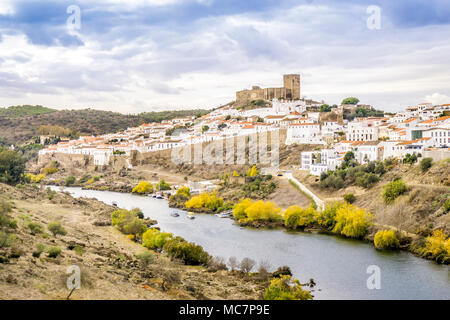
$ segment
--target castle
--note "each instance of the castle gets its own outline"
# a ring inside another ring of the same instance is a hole
[[[275,99],[286,100],[300,100],[300,74],[288,74],[283,76],[284,87],[278,88],[261,88],[258,86],[254,86],[249,90],[244,90],[236,92],[236,104],[240,105],[244,105],[249,103],[255,100],[271,100]]]

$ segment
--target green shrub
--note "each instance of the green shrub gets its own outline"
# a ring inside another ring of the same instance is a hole
[[[75,183],[76,179],[74,176],[69,176],[67,177],[66,177],[65,181],[65,185],[68,186],[73,185]]]
[[[143,234],[142,239],[142,245],[148,249],[162,249],[167,242],[172,239],[173,239],[173,234],[169,233],[162,232],[156,229],[149,229]]]
[[[17,236],[13,234],[0,230],[0,248],[6,247],[10,247],[14,245],[14,242],[15,244],[17,240]]]
[[[42,233],[43,231],[43,226],[41,224],[33,222],[29,222],[27,226],[30,230],[33,235]]]
[[[407,187],[405,183],[400,179],[399,179],[386,184],[383,188],[383,193],[382,193],[385,203],[388,204],[392,203],[394,200],[407,191]]]
[[[124,209],[120,209],[112,212],[112,225],[117,227],[122,233],[129,235],[133,235],[135,241],[147,230],[147,226],[144,220],[139,218],[140,214],[140,209],[134,209],[130,211]]]
[[[67,232],[62,225],[58,222],[52,222],[47,225],[47,228],[53,235],[55,237],[58,235],[66,235],[67,233]]]
[[[36,250],[32,253],[32,256],[36,258],[39,258],[43,251],[44,253],[45,249],[45,245],[41,243],[36,246]]]
[[[423,158],[419,164],[422,171],[422,172],[426,172],[433,164],[433,159],[428,157],[427,158]]]
[[[349,193],[349,194],[344,195],[344,201],[346,201],[346,202],[351,204],[355,202],[356,200],[356,198],[354,194],[353,193]]]
[[[389,249],[398,248],[400,244],[399,240],[394,230],[381,230],[376,233],[376,234],[374,238],[374,243],[376,248],[383,249]]]
[[[142,252],[144,253],[137,254],[136,257],[141,263],[144,267],[148,266],[149,264],[153,264],[155,261],[154,255],[150,252]]]
[[[164,245],[164,249],[171,258],[175,259],[179,259],[183,261],[187,265],[207,265],[210,258],[209,254],[203,250],[201,246],[190,243],[185,241],[181,241],[177,239],[174,239],[169,241]]]
[[[447,214],[450,210],[450,199],[448,199],[444,202],[443,206],[445,214],[446,212]]]
[[[304,290],[302,286],[298,280],[292,278],[288,275],[284,275],[280,277],[272,279],[269,286],[266,290],[264,296],[264,300],[312,300],[313,298],[310,291]]]
[[[48,248],[47,252],[48,256],[49,257],[53,258],[57,258],[61,253],[62,252],[61,248],[55,246],[51,246],[53,247]]]
[[[356,178],[355,182],[356,184],[357,185],[364,188],[368,188],[372,186],[373,184],[378,182],[380,180],[378,176],[376,174],[370,173],[364,173],[364,174]]]

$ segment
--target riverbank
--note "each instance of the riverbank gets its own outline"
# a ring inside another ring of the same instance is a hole
[[[417,257],[405,251],[377,250],[368,242],[346,238],[341,236],[331,236],[313,232],[292,231],[276,228],[270,229],[264,228],[260,229],[237,227],[233,219],[222,219],[210,214],[197,214],[194,220],[187,219],[187,212],[178,211],[179,217],[170,216],[174,209],[169,208],[167,201],[150,197],[144,197],[132,194],[86,190],[78,188],[65,189],[76,198],[96,198],[108,204],[116,202],[119,207],[129,209],[140,207],[146,217],[151,217],[158,220],[158,226],[163,231],[178,235],[189,241],[200,245],[213,256],[221,256],[226,262],[231,257],[236,257],[238,261],[247,257],[259,263],[266,260],[274,271],[279,266],[286,265],[290,267],[294,276],[306,284],[311,277],[317,284],[313,299],[450,299],[450,278],[448,278],[448,266],[440,265]],[[382,290],[367,290],[366,283],[368,276],[367,269],[370,265],[380,266],[382,273]]]
[[[0,267],[0,299],[64,299],[70,294],[66,286],[66,270],[68,266],[75,265],[80,266],[82,279],[81,289],[74,292],[71,299],[199,299],[260,299],[264,291],[265,282],[239,273],[222,270],[209,271],[206,267],[188,266],[171,260],[163,254],[151,252],[152,261],[146,266],[136,256],[149,250],[128,239],[115,228],[111,226],[111,213],[118,208],[94,199],[77,199],[66,193],[54,192],[29,186],[17,188],[0,184],[0,200],[8,202],[11,206],[10,217],[17,223],[13,231],[14,243],[0,249],[1,262]],[[66,233],[54,236],[47,230],[47,225],[54,222],[59,223]],[[60,252],[54,257],[49,257],[50,248],[57,248]],[[40,251],[39,247],[45,248]]]

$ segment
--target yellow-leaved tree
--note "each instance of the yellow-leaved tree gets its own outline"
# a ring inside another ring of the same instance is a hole
[[[235,169],[233,172],[233,177],[238,177],[239,175]]]
[[[365,209],[360,208],[347,203],[346,203],[336,211],[336,224],[333,231],[339,233],[348,237],[356,238],[360,238],[366,235],[370,226],[371,226],[373,217],[371,214],[366,212]]]
[[[288,207],[284,213],[285,225],[290,228],[304,227],[309,226],[313,224],[317,221],[318,211],[311,206],[305,209],[298,206],[292,206]]]
[[[247,174],[249,177],[253,177],[257,175],[258,173],[258,171],[255,165],[253,165],[251,169],[248,170]]]
[[[134,193],[145,194],[152,193],[153,191],[153,185],[149,182],[145,181],[141,181],[138,185],[133,188],[132,191]]]
[[[310,292],[303,289],[301,283],[297,280],[292,278],[288,275],[282,275],[281,277],[272,279],[269,286],[266,290],[264,296],[264,300],[312,300],[313,298]]]
[[[247,218],[247,216],[245,212],[247,208],[249,208],[254,202],[250,199],[247,198],[242,200],[237,204],[234,206],[233,210],[233,214],[236,219],[243,219]]]
[[[256,221],[260,220],[265,221],[273,221],[282,219],[281,213],[281,208],[277,207],[274,202],[268,201],[269,202],[264,202],[261,200],[255,202],[245,210],[245,212],[250,222],[251,221]]]
[[[425,256],[436,260],[440,262],[450,261],[450,251],[449,253],[450,245],[450,239],[447,240],[447,236],[443,230],[435,230],[432,235],[426,238],[426,242],[423,254]]]

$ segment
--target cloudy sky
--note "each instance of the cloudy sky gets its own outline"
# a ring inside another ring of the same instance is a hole
[[[300,73],[302,77],[302,96],[336,104],[348,96],[357,96],[364,102],[385,110],[400,110],[409,105],[423,102],[450,103],[450,6],[447,0],[360,0],[340,1],[318,0],[30,0],[0,0],[0,105],[37,104],[59,108],[93,108],[132,113],[155,110],[206,107],[214,107],[234,99],[235,91],[255,85],[266,87],[282,86],[282,73]],[[367,28],[375,21],[368,7],[374,5],[381,8],[381,28]],[[68,10],[73,5],[80,7],[80,29],[76,28],[76,11]]]

